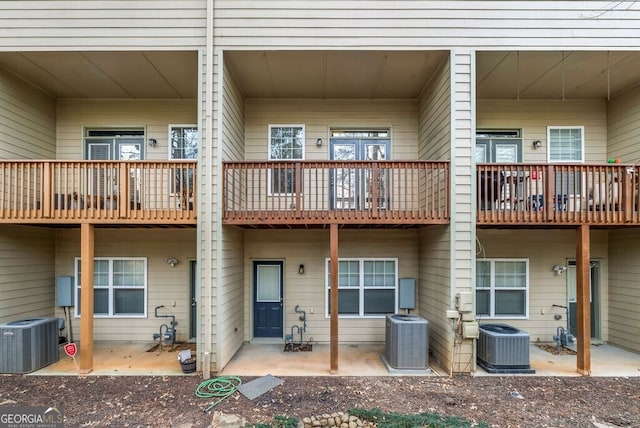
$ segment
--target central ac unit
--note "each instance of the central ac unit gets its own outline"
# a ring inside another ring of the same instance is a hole
[[[526,332],[505,324],[481,324],[479,327],[479,337],[477,347],[477,361],[479,365],[489,373],[535,373],[535,370],[531,368],[529,361],[529,357],[530,335]]]
[[[386,346],[384,358],[386,364],[394,369],[407,370],[428,370],[428,321],[420,316],[414,315],[395,314],[386,316]]]
[[[0,326],[0,373],[30,373],[59,360],[58,339],[58,319],[40,317],[14,321]]]

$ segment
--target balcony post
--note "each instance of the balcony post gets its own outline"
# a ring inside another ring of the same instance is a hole
[[[81,294],[80,339],[80,351],[79,355],[80,365],[80,374],[87,374],[91,372],[93,368],[93,329],[94,305],[94,225],[89,223],[81,223]]]
[[[44,162],[42,174],[43,178],[42,183],[42,188],[40,192],[39,198],[41,202],[42,206],[42,214],[44,218],[51,218],[52,200],[53,196],[54,198],[53,179],[52,170],[50,162]]]
[[[591,371],[591,359],[590,348],[591,344],[590,309],[590,238],[589,234],[590,230],[589,225],[583,224],[577,228],[576,251],[576,285],[577,313],[577,372],[583,375],[590,375]]]
[[[338,224],[331,222],[330,227],[330,306],[331,310],[330,317],[330,372],[335,375],[338,371],[338,320],[339,312],[338,307],[339,303],[338,294]]]
[[[372,164],[370,184],[371,202],[370,200],[371,214],[372,218],[378,218],[378,188],[377,190],[378,184],[378,166],[375,162]]]
[[[546,219],[550,220],[554,218],[554,212],[556,204],[555,185],[555,170],[553,165],[547,165],[547,172],[544,176],[544,187],[545,197],[544,205],[546,213]]]
[[[118,206],[119,216],[122,218],[127,218],[129,214],[130,206],[129,197],[130,193],[129,188],[129,173],[127,165],[124,163],[120,163],[119,167],[118,180]]]
[[[295,216],[298,220],[301,216],[301,208],[302,180],[301,173],[302,175],[301,166],[301,162],[297,161],[295,165]]]
[[[624,175],[624,179],[623,183],[622,194],[618,198],[622,197],[623,205],[621,203],[621,207],[624,211],[624,222],[628,223],[632,221],[633,201],[634,196],[635,192],[634,186],[632,183],[632,175],[636,172],[629,172],[629,168]],[[618,185],[615,182],[614,185]]]

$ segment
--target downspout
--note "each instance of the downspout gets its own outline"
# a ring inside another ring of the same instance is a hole
[[[212,65],[213,47],[213,0],[207,0],[207,6],[205,62],[206,72],[204,90],[205,106],[204,121],[205,125],[204,134],[208,143],[203,148],[203,157],[206,156],[205,183],[209,183],[204,190],[204,207],[200,210],[204,215],[204,253],[202,258],[204,262],[204,282],[203,286],[204,328],[203,378],[208,380],[211,376],[210,370],[211,366],[212,335],[212,293],[211,289],[212,277],[211,258],[212,244],[212,194],[214,173],[212,169],[213,161],[212,115],[213,79]]]

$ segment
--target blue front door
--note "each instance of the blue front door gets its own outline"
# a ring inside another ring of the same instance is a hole
[[[253,261],[253,268],[254,296],[254,337],[283,338],[283,261]]]

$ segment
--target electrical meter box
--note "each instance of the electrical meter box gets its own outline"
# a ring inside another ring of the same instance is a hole
[[[463,325],[463,338],[468,339],[468,338],[472,338],[476,339],[479,338],[479,326],[477,322],[464,322]]]
[[[472,312],[473,310],[472,296],[470,292],[458,292],[456,295],[456,309],[460,312]]]
[[[73,277],[69,276],[60,276],[56,278],[56,306],[63,307],[69,307],[74,306],[74,296]]]
[[[399,309],[415,309],[416,304],[415,301],[415,286],[416,280],[413,278],[399,278]]]

